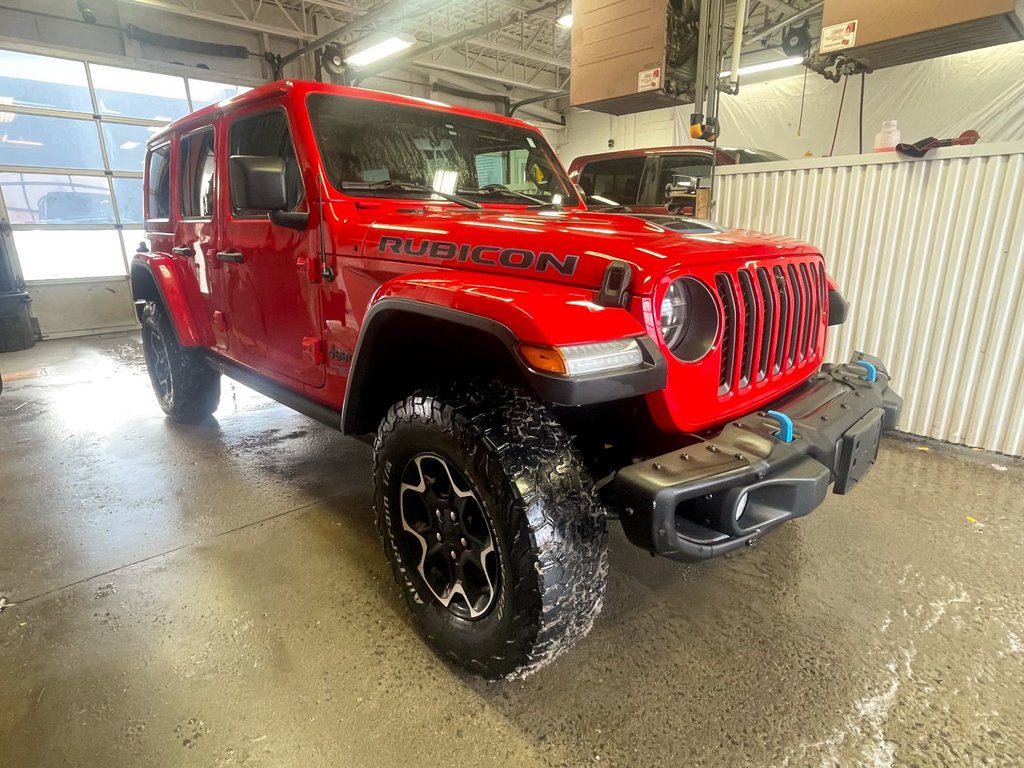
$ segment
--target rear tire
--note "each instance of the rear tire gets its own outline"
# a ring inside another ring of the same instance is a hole
[[[588,633],[602,605],[608,570],[606,518],[591,479],[567,433],[546,408],[522,392],[496,383],[439,396],[413,395],[392,406],[380,426],[374,445],[375,508],[385,550],[419,632],[441,656],[488,678],[525,676],[558,656]]]
[[[191,424],[198,423],[211,416],[217,408],[220,400],[220,374],[206,363],[201,352],[181,347],[168,317],[161,304],[151,301],[144,306],[142,321],[143,350],[152,385],[163,412],[176,421]]]

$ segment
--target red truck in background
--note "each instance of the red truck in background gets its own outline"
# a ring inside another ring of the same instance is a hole
[[[902,404],[881,361],[861,353],[844,365],[823,365],[827,326],[844,320],[846,307],[817,249],[803,243],[666,216],[590,213],[539,130],[518,120],[396,95],[306,82],[275,82],[196,112],[150,139],[146,173],[146,241],[132,263],[131,279],[152,386],[164,411],[178,422],[202,422],[217,409],[222,373],[345,433],[372,439],[376,518],[385,549],[419,631],[443,657],[488,677],[522,675],[547,662],[589,632],[603,600],[607,570],[607,520],[617,518],[635,546],[677,560],[701,560],[734,550],[822,504],[830,487],[845,494],[874,463],[882,431],[896,426]]]
[[[704,181],[711,176],[713,166],[728,166],[740,164],[783,161],[783,156],[763,150],[728,148],[697,145],[685,145],[622,150],[586,155],[575,158],[569,166],[569,178],[585,193],[588,210],[604,210],[626,208],[631,212],[644,213],[666,213],[670,203],[668,189],[678,177]]]

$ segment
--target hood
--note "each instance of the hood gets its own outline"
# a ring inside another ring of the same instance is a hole
[[[709,222],[670,216],[568,211],[466,211],[440,207],[435,212],[408,209],[385,213],[369,225],[361,252],[389,259],[525,277],[597,289],[609,264],[617,260],[628,262],[633,272],[633,294],[642,296],[651,292],[656,281],[667,272],[691,265],[812,253],[818,252],[814,247],[791,239],[740,230],[725,230]]]

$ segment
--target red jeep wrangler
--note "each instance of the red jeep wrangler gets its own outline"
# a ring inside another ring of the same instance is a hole
[[[844,494],[874,463],[882,431],[896,426],[901,404],[880,361],[862,354],[846,365],[822,365],[827,327],[843,320],[846,304],[828,279],[820,252],[803,243],[663,216],[588,213],[540,131],[521,121],[413,98],[306,82],[277,82],[190,115],[151,139],[147,165],[147,236],[132,264],[131,277],[151,380],[162,409],[175,420],[197,423],[215,412],[222,373],[349,435],[373,437],[376,519],[387,555],[420,631],[443,656],[489,677],[527,673],[587,634],[602,603],[608,566],[606,518],[618,518],[634,545],[685,562],[738,550],[788,519],[807,514],[823,502],[830,486]]]

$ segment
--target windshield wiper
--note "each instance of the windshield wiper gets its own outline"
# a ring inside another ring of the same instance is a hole
[[[547,205],[544,201],[538,198],[513,190],[502,184],[492,183],[480,187],[475,189],[471,188],[466,188],[457,190],[462,193],[491,195],[497,193],[519,198],[526,200],[535,205]]]
[[[400,191],[422,193],[451,201],[470,209],[481,210],[483,207],[477,203],[458,196],[438,191],[427,186],[411,183],[388,180],[373,182],[363,182],[341,181],[342,190],[356,190],[360,189],[367,190],[383,191],[396,190]]]

